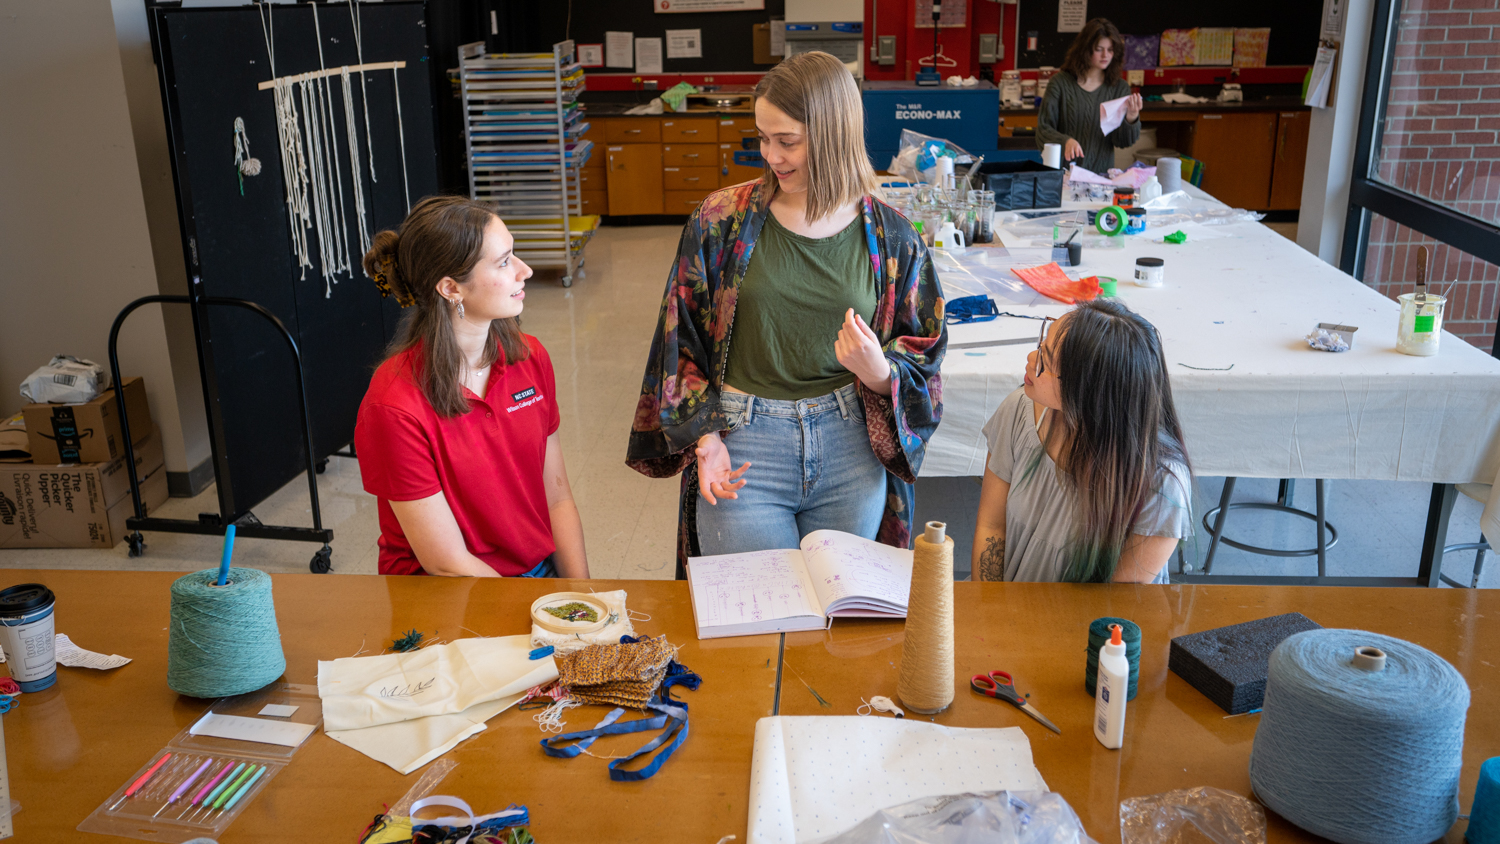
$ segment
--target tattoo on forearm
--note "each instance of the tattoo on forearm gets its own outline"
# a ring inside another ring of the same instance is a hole
[[[991,536],[985,538],[986,548],[980,553],[979,562],[979,579],[986,581],[1003,581],[1005,540],[1003,536]]]

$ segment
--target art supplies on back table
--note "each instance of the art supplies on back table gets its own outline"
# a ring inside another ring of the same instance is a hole
[[[906,618],[914,552],[898,549],[835,530],[819,530],[804,536],[799,549],[775,550],[692,558],[688,562],[688,580],[699,639],[824,628],[833,617]]]

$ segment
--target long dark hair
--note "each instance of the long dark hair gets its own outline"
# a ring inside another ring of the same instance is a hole
[[[497,215],[484,204],[459,196],[435,196],[426,198],[413,207],[397,231],[384,230],[376,234],[363,260],[364,271],[378,282],[384,294],[388,287],[407,312],[386,354],[387,359],[420,346],[413,374],[425,397],[441,417],[449,418],[467,413],[471,409],[460,384],[464,362],[454,334],[451,306],[436,290],[437,283],[447,276],[462,284],[482,256],[485,229]],[[520,331],[518,318],[493,319],[480,367],[490,366],[503,354],[506,365],[526,358],[529,352]]]
[[[1123,37],[1117,27],[1106,18],[1094,18],[1087,22],[1071,44],[1062,62],[1061,69],[1069,72],[1079,83],[1083,82],[1091,65],[1091,55],[1100,39],[1109,38],[1113,48],[1113,59],[1103,73],[1106,85],[1122,81],[1125,46]]]
[[[1152,324],[1118,301],[1102,298],[1080,304],[1065,317],[1052,366],[1056,366],[1062,405],[1061,419],[1048,429],[1047,440],[1071,432],[1071,442],[1061,451],[1065,482],[1076,495],[1081,520],[1068,548],[1069,563],[1061,579],[1072,582],[1107,582],[1112,579],[1125,544],[1150,495],[1172,480],[1173,464],[1189,465],[1159,334]]]

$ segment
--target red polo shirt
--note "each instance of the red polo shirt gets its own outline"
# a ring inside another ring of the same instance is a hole
[[[494,364],[484,398],[464,389],[472,410],[447,420],[439,416],[417,385],[414,365],[421,347],[396,355],[378,367],[359,411],[355,439],[364,488],[377,497],[381,530],[378,569],[380,574],[424,574],[423,570],[390,506],[390,501],[419,500],[443,491],[469,550],[505,577],[526,573],[555,550],[543,478],[547,437],[559,428],[560,419],[550,358],[536,337],[522,335],[530,350],[529,358],[510,365]]]

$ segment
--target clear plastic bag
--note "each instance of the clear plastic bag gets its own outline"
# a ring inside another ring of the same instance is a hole
[[[984,161],[983,156],[975,156],[944,139],[930,136],[903,128],[897,153],[887,170],[911,182],[925,182],[930,184],[936,182],[936,158],[941,157],[953,157],[955,180],[959,185],[965,184],[970,173]]]
[[[1128,799],[1120,803],[1121,844],[1266,844],[1266,820],[1263,808],[1254,801],[1234,793],[1211,787],[1199,787]]]
[[[1203,225],[1227,225],[1245,222],[1257,222],[1265,218],[1264,214],[1237,208],[1231,208],[1218,202],[1193,197],[1185,191],[1174,191],[1143,203],[1139,206],[1147,211],[1147,227],[1178,225],[1185,222],[1193,222]]]
[[[991,844],[1097,844],[1084,830],[1076,814],[1061,796],[1052,792],[997,792],[930,797],[910,802],[879,812],[847,831],[821,840],[818,844]]]

